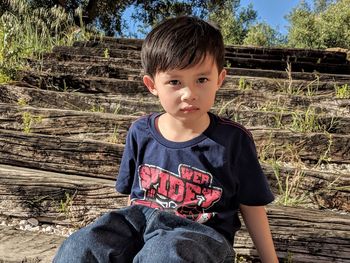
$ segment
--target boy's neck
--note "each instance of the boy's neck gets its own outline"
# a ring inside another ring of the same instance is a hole
[[[203,115],[202,117],[194,122],[192,121],[187,123],[181,121],[174,118],[168,113],[164,113],[158,117],[155,121],[155,126],[158,132],[166,139],[170,141],[179,142],[183,142],[188,141],[202,134],[208,127],[210,123],[210,118],[208,114]]]

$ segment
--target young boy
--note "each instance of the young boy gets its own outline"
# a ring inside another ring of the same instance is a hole
[[[167,20],[153,29],[144,41],[141,54],[145,74],[143,80],[149,91],[158,98],[165,112],[142,117],[133,123],[128,133],[124,152],[117,180],[116,187],[120,193],[129,194],[131,206],[106,214],[95,222],[71,235],[62,245],[53,262],[145,262],[149,263],[180,262],[234,262],[233,242],[235,233],[241,226],[238,214],[239,209],[261,258],[262,262],[278,262],[271,236],[264,206],[274,199],[258,161],[252,135],[240,125],[229,120],[221,118],[209,112],[214,102],[216,92],[224,81],[226,74],[224,67],[224,46],[221,33],[216,27],[200,19],[185,16]]]

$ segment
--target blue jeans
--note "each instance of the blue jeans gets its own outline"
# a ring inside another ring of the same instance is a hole
[[[135,205],[108,213],[103,216],[93,223],[79,230],[66,239],[59,249],[53,261],[55,263],[76,263],[80,262],[89,263],[100,263],[115,262],[122,263],[126,262],[163,263],[170,263],[195,262],[202,263],[211,262],[230,263],[234,262],[234,254],[232,246],[223,236],[210,227],[177,216],[170,213],[143,206]]]

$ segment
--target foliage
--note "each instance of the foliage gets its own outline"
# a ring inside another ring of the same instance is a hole
[[[314,0],[314,6],[312,9],[307,3],[303,2],[290,13],[287,17],[290,23],[288,35],[288,44],[293,47],[304,48],[320,48],[335,47],[350,48],[350,0],[339,0],[335,1],[325,0]]]
[[[37,9],[39,8],[50,9],[56,6],[65,11],[66,14],[71,17],[73,22],[77,26],[81,26],[81,21],[85,25],[91,26],[95,26],[97,25],[104,30],[107,35],[112,35],[116,32],[121,32],[122,28],[121,18],[122,14],[126,7],[135,2],[130,0],[125,1],[117,0],[106,0],[102,1],[94,0],[31,0],[27,2],[27,6],[31,9]],[[0,6],[0,13],[9,8],[5,4]],[[81,17],[75,12],[79,7],[82,11],[82,15]],[[11,2],[13,0],[6,0],[7,2]]]
[[[274,29],[266,23],[262,22],[264,23],[258,23],[250,27],[245,38],[244,39],[243,44],[245,45],[262,46],[269,47],[273,46],[282,45],[284,41],[282,36]]]
[[[24,0],[13,0],[8,2],[7,10],[0,16],[0,77],[3,82],[16,78],[16,70],[24,68],[27,64],[27,58],[38,58],[45,52],[50,51],[53,46],[73,43],[73,41],[86,37],[86,32],[81,28],[77,28],[74,24],[71,17],[60,7],[53,7],[49,9],[39,8],[34,9]]]
[[[239,8],[240,0],[236,0],[232,1],[224,1],[223,5],[219,6],[215,9],[210,10],[209,19],[215,22],[220,26],[224,39],[225,44],[243,44],[243,42],[248,33],[250,26],[256,21],[257,17],[257,12],[254,10],[252,5],[250,5],[246,8]]]
[[[349,99],[350,97],[350,86],[348,84],[344,84],[340,86],[336,85],[335,84],[335,88],[336,98],[345,99]]]

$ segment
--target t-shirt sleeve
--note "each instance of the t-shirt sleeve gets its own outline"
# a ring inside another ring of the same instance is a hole
[[[133,126],[131,126],[127,134],[124,151],[123,154],[119,169],[119,171],[116,182],[116,189],[119,193],[126,194],[130,194],[135,173],[137,145],[133,130]]]
[[[257,157],[256,149],[255,144],[253,140],[249,135],[245,134],[242,138],[239,152],[236,164],[239,180],[239,192],[238,196],[240,204],[252,206],[259,206],[266,205],[274,200],[274,197],[271,191],[266,177],[263,172]]]

